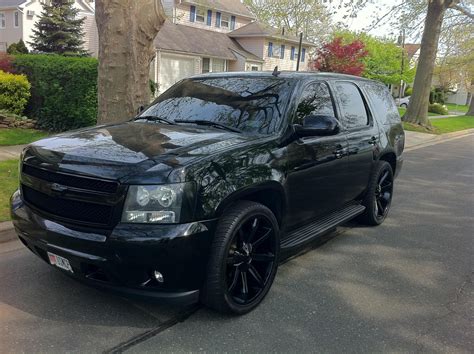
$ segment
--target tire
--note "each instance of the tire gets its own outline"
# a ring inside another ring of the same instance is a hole
[[[210,258],[207,270],[207,278],[201,291],[201,302],[208,307],[222,313],[241,315],[253,310],[264,299],[272,284],[276,274],[280,247],[279,230],[278,223],[273,213],[264,205],[250,201],[241,201],[226,210],[218,223],[211,247]]]
[[[401,109],[402,108],[405,108],[406,109],[408,105],[405,103],[404,103],[400,104]]]
[[[364,224],[375,226],[380,225],[386,218],[390,209],[393,193],[393,171],[391,165],[385,161],[376,162],[371,175],[366,193],[363,200],[362,205],[366,207],[366,209],[359,219]]]

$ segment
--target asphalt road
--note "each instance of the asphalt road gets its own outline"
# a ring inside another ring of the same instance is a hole
[[[17,241],[0,244],[0,352],[95,352],[127,350],[131,352],[184,352],[197,351],[220,352],[382,352],[472,352],[474,348],[473,253],[474,217],[474,138],[470,136],[411,151],[406,153],[404,170],[397,182],[391,215],[381,227],[373,228],[351,225],[341,228],[313,250],[282,265],[269,295],[259,308],[244,317],[224,317],[202,308],[189,314],[187,308],[125,299],[78,284],[35,257]]]

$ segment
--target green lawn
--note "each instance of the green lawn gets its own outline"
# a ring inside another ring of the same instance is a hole
[[[7,160],[5,161],[0,161],[0,180],[2,181],[0,184],[0,222],[10,220],[9,203],[10,196],[11,196],[18,186],[18,160]]]
[[[406,110],[406,109],[402,107],[398,107],[398,109],[400,116],[403,116],[405,114]],[[429,112],[428,111],[428,116],[436,116],[440,114]]]
[[[46,132],[33,129],[11,128],[5,129],[0,129],[0,146],[15,145],[28,144],[35,141],[47,136],[49,134]]]
[[[457,105],[450,103],[446,103],[445,105],[447,106],[449,111],[466,112],[468,111],[469,106],[467,105]]]
[[[470,129],[474,128],[474,116],[457,116],[457,117],[434,119],[430,120],[433,127],[433,131],[430,131],[422,127],[408,123],[404,122],[403,124],[405,130],[421,132],[426,133],[437,134],[441,134]]]

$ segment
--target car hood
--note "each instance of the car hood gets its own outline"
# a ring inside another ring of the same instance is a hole
[[[62,134],[38,141],[28,146],[24,153],[24,160],[31,164],[51,169],[125,181],[128,177],[149,173],[157,182],[165,179],[172,170],[190,163],[194,160],[210,156],[220,151],[233,148],[256,138],[206,127],[196,127],[189,125],[170,125],[158,123],[125,122],[121,124],[109,125],[80,130]]]

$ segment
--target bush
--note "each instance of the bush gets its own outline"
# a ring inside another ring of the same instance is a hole
[[[13,55],[24,54],[28,54],[28,50],[25,44],[21,38],[18,43],[12,43],[7,49],[7,53]]]
[[[10,73],[14,73],[13,62],[13,57],[9,55],[4,53],[0,53],[0,70],[4,72]]]
[[[434,103],[429,105],[428,110],[429,112],[438,114],[443,115],[448,115],[449,113],[448,108],[444,105],[438,103]]]
[[[21,115],[23,112],[30,96],[30,84],[25,75],[17,75],[0,71],[0,109],[5,110],[14,114]]]
[[[19,55],[15,57],[14,65],[18,72],[26,74],[32,86],[32,95],[26,111],[28,116],[36,118],[40,128],[55,131],[61,131],[95,125],[97,113],[97,60],[93,58],[79,57],[67,57],[56,55],[36,55]]]
[[[413,88],[411,87],[407,87],[405,90],[405,97],[410,96],[413,94]]]

